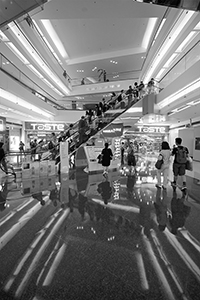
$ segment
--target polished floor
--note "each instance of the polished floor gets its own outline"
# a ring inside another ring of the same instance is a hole
[[[72,170],[68,176],[31,179],[15,182],[10,178],[1,180],[0,209],[0,299],[41,300],[71,299],[78,300],[92,299],[105,300],[129,299],[168,300],[174,299],[195,300],[200,299],[200,196],[200,187],[195,179],[188,178],[188,195],[184,195],[177,189],[175,193],[170,186],[164,191],[155,187],[155,174],[150,175],[129,173],[126,168],[120,172],[110,172],[107,179],[100,174],[89,175],[82,171]]]

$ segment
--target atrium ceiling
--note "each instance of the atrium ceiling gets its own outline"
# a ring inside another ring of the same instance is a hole
[[[28,12],[17,20],[6,25],[1,28],[0,47],[2,55],[1,60],[1,66],[4,71],[11,74],[19,79],[23,79],[23,83],[48,99],[47,103],[52,105],[51,101],[66,108],[71,108],[72,101],[76,101],[78,108],[82,108],[84,103],[97,103],[104,97],[110,97],[110,92],[88,95],[86,91],[82,96],[71,95],[71,86],[69,82],[69,77],[74,91],[84,77],[87,84],[98,82],[101,70],[105,70],[110,82],[130,79],[134,82],[144,78],[156,52],[163,43],[167,35],[176,23],[183,10],[127,0],[51,0],[31,12]],[[185,39],[184,35],[180,35],[179,43]],[[13,67],[13,63],[17,68]]]

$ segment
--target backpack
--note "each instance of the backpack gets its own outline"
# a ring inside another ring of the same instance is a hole
[[[179,146],[177,149],[177,154],[176,159],[177,163],[182,164],[186,164],[187,160],[187,155],[186,148],[184,147],[180,148]]]

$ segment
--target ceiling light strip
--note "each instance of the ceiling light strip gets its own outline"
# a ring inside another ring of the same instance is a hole
[[[18,27],[12,22],[13,23],[8,24],[9,27],[14,34],[23,46],[29,53],[31,56],[43,70],[51,79],[52,80],[65,92],[65,94],[69,95],[69,91],[70,92],[66,85],[64,85],[60,79],[56,76],[44,62],[27,39],[25,37],[23,31],[20,31]]]
[[[69,57],[61,41],[53,27],[50,21],[48,20],[41,20],[41,21],[49,36],[59,52],[63,58],[67,60],[68,58],[69,60]]]
[[[43,110],[45,109],[41,109],[32,104],[27,102],[19,97],[1,88],[0,89],[0,97],[1,97],[13,103],[23,107],[41,115],[42,115],[48,118],[52,117],[53,113],[48,113]]]
[[[157,54],[151,65],[144,78],[144,82],[148,82],[154,72],[161,61],[180,33],[189,21],[194,14],[196,12],[190,11],[183,11],[182,15],[181,16],[174,27],[173,28],[163,44]]]
[[[8,41],[10,42],[6,42],[6,44],[15,55],[26,65],[30,64],[29,62],[21,53],[12,42]]]
[[[185,87],[181,89],[175,93],[166,98],[158,104],[159,109],[161,109],[169,105],[173,102],[186,95],[194,91],[199,88],[200,88],[200,78],[199,78],[193,82],[189,84]]]

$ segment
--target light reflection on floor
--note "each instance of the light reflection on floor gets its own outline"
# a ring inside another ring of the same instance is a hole
[[[42,180],[34,179],[16,183],[10,180],[1,183],[1,198],[0,223],[1,227],[0,242],[1,259],[0,264],[0,275],[2,291],[20,299],[150,299],[197,299],[200,292],[200,244],[199,203],[190,198],[183,198],[181,192],[174,193],[170,185],[166,191],[155,189],[155,179],[151,176],[139,176],[133,172],[110,172],[106,180],[101,174],[90,175],[75,170],[67,176],[46,178]],[[12,256],[7,255],[11,250]]]

